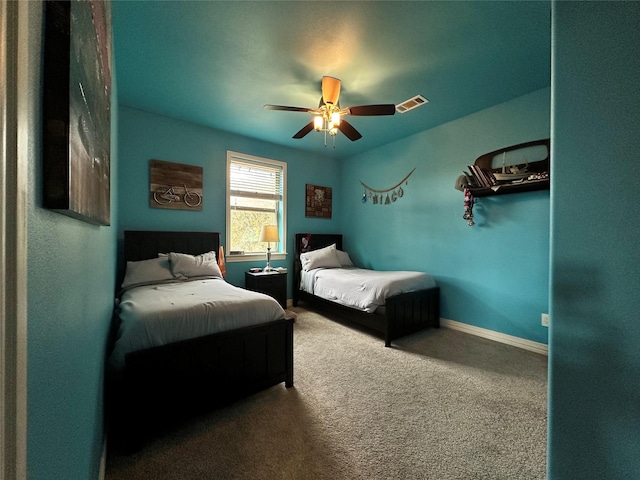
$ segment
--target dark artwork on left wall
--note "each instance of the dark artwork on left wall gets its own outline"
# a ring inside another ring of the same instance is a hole
[[[106,0],[74,0],[70,1],[47,1],[45,15],[43,127],[43,206],[78,219],[97,225],[110,225],[110,127],[111,105],[111,30],[110,3]]]

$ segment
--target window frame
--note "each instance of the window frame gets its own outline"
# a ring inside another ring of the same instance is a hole
[[[236,262],[247,262],[266,261],[266,254],[267,246],[265,245],[263,253],[251,253],[239,255],[231,255],[227,248],[230,244],[231,228],[231,198],[230,175],[230,168],[235,158],[245,163],[252,163],[258,166],[265,165],[272,167],[279,167],[282,171],[282,188],[281,211],[279,217],[279,222],[280,242],[278,242],[280,251],[272,251],[271,256],[271,260],[286,260],[287,256],[287,244],[286,240],[287,236],[286,224],[287,214],[287,163],[277,160],[255,156],[239,152],[227,150],[226,175],[226,212],[225,261],[229,263]]]

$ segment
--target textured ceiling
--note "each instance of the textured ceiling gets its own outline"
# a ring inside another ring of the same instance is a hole
[[[351,156],[550,85],[550,2],[536,1],[497,2],[417,1],[368,2],[278,1],[116,1],[112,3],[115,58],[120,104],[287,146],[339,157]],[[290,137],[312,119],[308,113],[263,110],[264,103],[317,108],[321,94],[320,84],[323,74],[342,79],[341,106],[401,102],[419,93],[430,101],[427,105],[406,113],[379,117],[350,117],[346,118],[364,137],[353,143],[339,133],[335,150],[324,146],[323,134],[312,132],[299,141]]]

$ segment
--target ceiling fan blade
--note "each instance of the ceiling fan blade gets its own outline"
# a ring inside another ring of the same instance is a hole
[[[311,112],[314,110],[309,108],[303,107],[284,106],[278,105],[272,105],[266,104],[268,105],[264,105],[264,109],[271,110],[289,111],[298,112]]]
[[[378,105],[371,105],[348,107],[349,114],[355,116],[373,116],[390,115],[394,115],[396,111],[396,108],[394,104],[380,104]]]
[[[330,104],[337,105],[339,98],[341,85],[341,81],[336,78],[327,76],[323,76],[322,81],[322,97],[325,104]]]
[[[343,119],[341,121],[337,128],[348,138],[352,141],[355,141],[363,137],[353,126]]]
[[[306,125],[293,136],[292,138],[299,139],[303,138],[305,136],[314,129],[314,122],[312,121]]]

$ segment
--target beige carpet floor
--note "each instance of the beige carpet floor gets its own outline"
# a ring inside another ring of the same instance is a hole
[[[517,480],[544,479],[546,467],[547,357],[449,329],[431,329],[397,340],[392,348],[384,348],[382,339],[361,329],[297,307],[298,318],[295,327],[295,387],[287,389],[281,384],[195,419],[153,439],[144,449],[130,456],[119,454],[115,445],[109,449],[106,480],[143,479],[270,479],[342,479]]]

